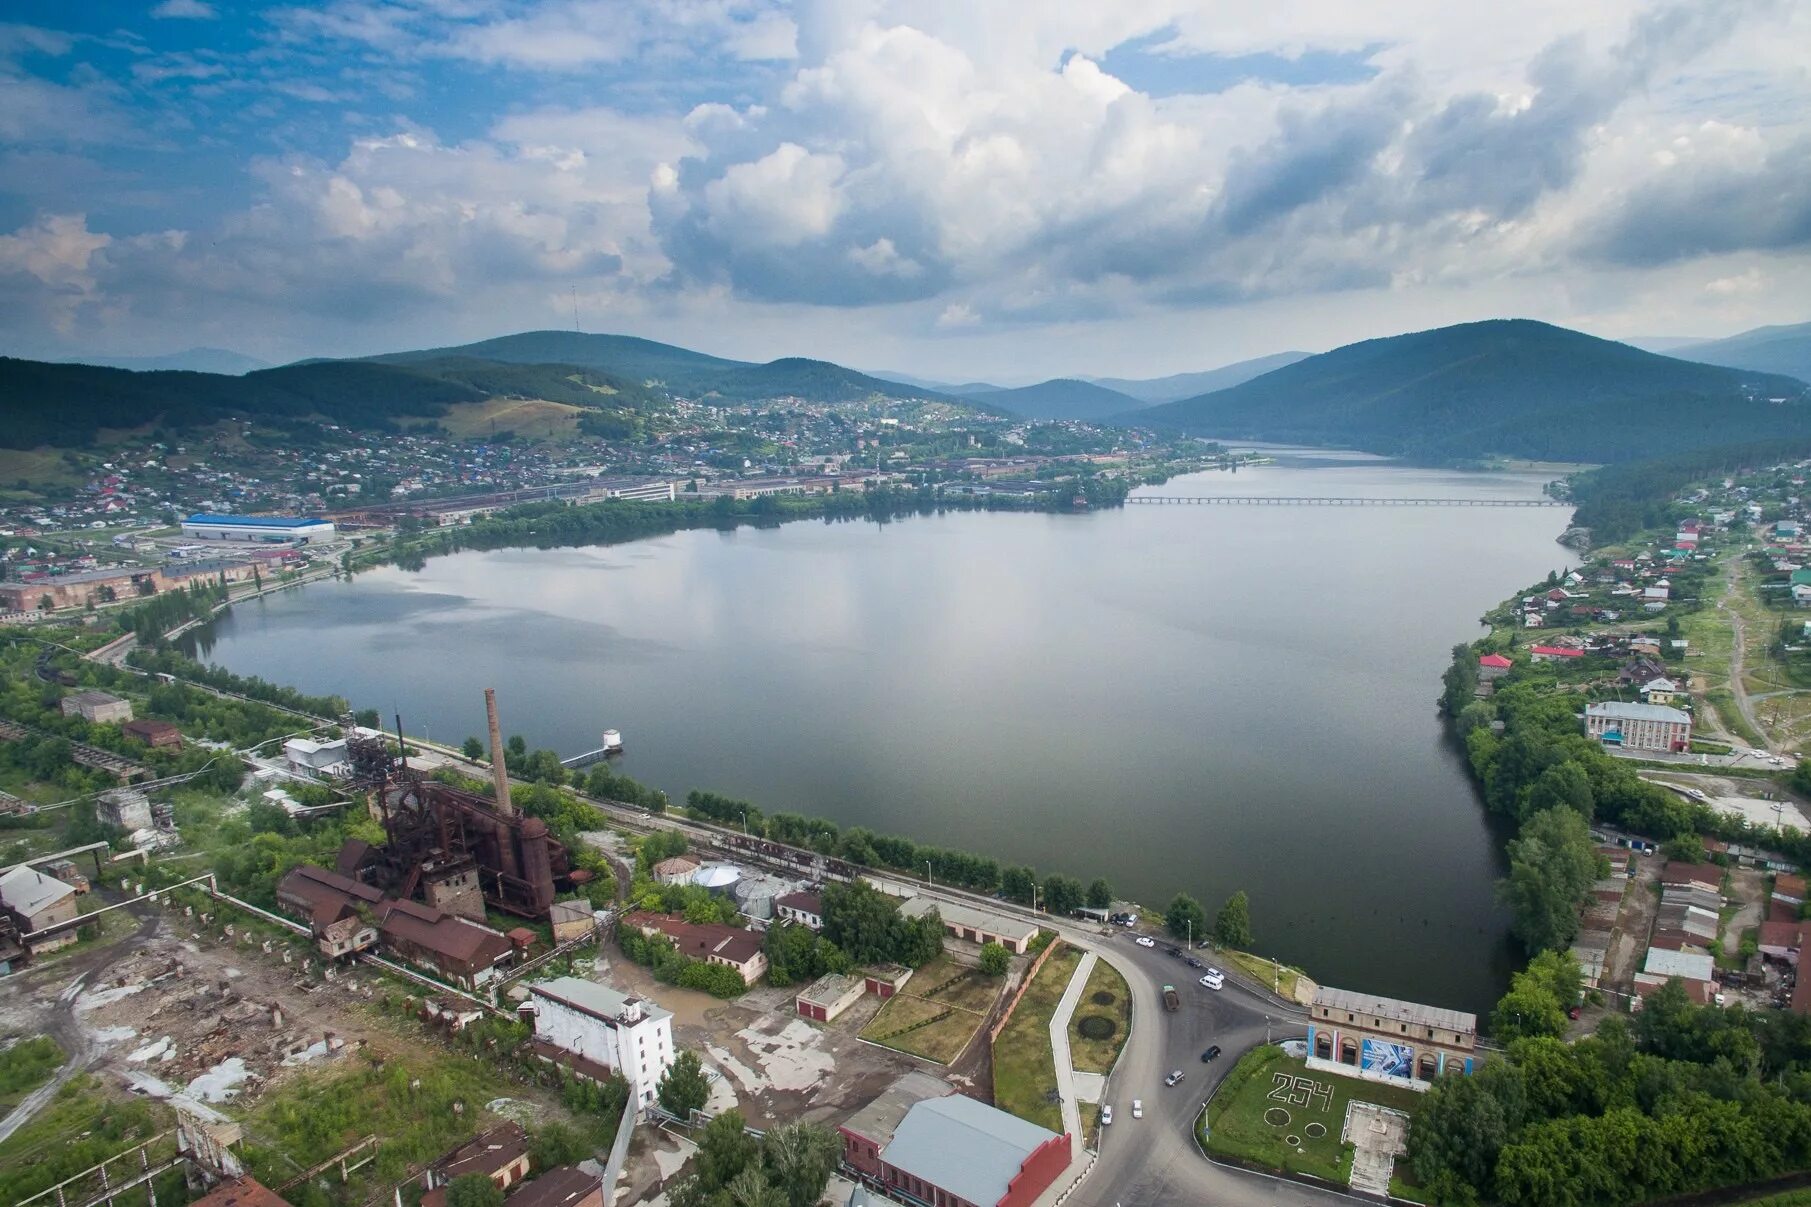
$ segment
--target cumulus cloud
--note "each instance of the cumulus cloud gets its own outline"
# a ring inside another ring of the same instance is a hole
[[[151,10],[152,17],[159,19],[212,20],[218,19],[218,14],[213,5],[202,0],[163,0]]]
[[[96,285],[93,269],[96,256],[113,241],[109,236],[88,230],[85,214],[48,214],[12,233],[0,236],[0,280],[11,278],[14,284],[7,291],[58,331],[68,332],[80,307],[94,296]]]
[[[1781,250],[1811,246],[1811,136],[1770,151],[1759,164],[1746,167],[1729,164],[1718,157],[1677,157],[1629,193],[1584,234],[1588,249],[1604,259],[1623,265],[1652,266],[1692,257],[1746,250]]]

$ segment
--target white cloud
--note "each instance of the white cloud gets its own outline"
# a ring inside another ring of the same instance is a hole
[[[151,10],[151,17],[162,19],[214,20],[218,18],[218,14],[213,5],[203,0],[163,0]]]
[[[98,253],[113,241],[108,235],[90,231],[83,214],[48,214],[10,234],[0,236],[0,279],[10,276],[29,278],[35,287],[21,293],[35,301],[41,317],[59,332],[71,332],[77,310],[93,296],[96,283],[92,267]]]

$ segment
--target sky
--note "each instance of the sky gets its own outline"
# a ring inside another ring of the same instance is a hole
[[[8,0],[0,30],[0,353],[56,359],[225,347],[273,362],[450,344],[547,326],[633,334],[748,359],[803,355],[941,379],[1020,382],[1062,375],[1149,377],[1479,318],[1531,316],[1613,338],[1714,335],[1811,318],[1811,10],[1805,0],[1518,0],[1492,5],[1437,0],[909,0],[327,0],[266,4],[225,0]]]

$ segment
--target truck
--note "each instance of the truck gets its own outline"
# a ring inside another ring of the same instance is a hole
[[[1175,1012],[1179,1010],[1180,998],[1174,985],[1166,984],[1163,987],[1163,997],[1165,1009],[1170,1012]]]

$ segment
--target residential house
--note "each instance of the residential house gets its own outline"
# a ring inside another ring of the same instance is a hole
[[[1585,651],[1581,649],[1547,645],[1537,645],[1530,647],[1529,653],[1532,661],[1539,663],[1571,660],[1584,657]]]
[[[774,904],[776,916],[781,922],[791,922],[806,926],[816,932],[823,929],[822,898],[818,892],[802,891],[784,895],[775,899]]]
[[[693,924],[675,916],[636,911],[624,918],[624,924],[635,927],[645,935],[662,934],[672,940],[679,951],[690,958],[734,968],[746,984],[752,985],[768,970],[760,936],[751,931],[720,924]]]
[[[1491,681],[1501,677],[1509,672],[1513,665],[1512,661],[1504,655],[1493,653],[1481,656],[1478,661],[1478,671],[1480,679],[1484,681]]]
[[[1641,691],[1646,703],[1654,705],[1669,705],[1679,693],[1679,687],[1670,679],[1662,677],[1650,681],[1642,686]]]

